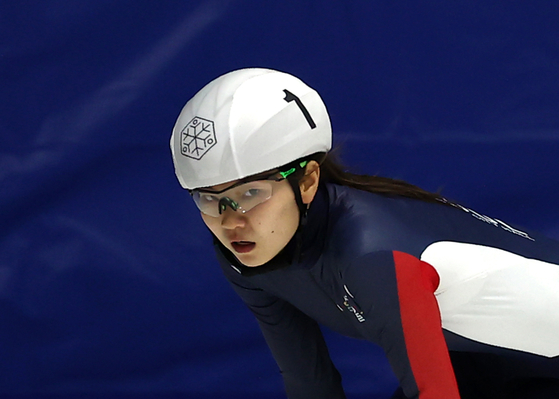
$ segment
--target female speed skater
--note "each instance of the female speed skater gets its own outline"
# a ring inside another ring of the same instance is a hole
[[[268,69],[255,68],[232,71],[210,82],[185,105],[176,122],[171,139],[171,149],[178,181],[189,191],[213,237],[216,255],[226,278],[256,318],[280,370],[289,399],[345,399],[341,377],[330,358],[319,325],[323,325],[346,336],[367,340],[382,347],[400,385],[392,398],[442,399],[559,398],[559,243],[535,233],[525,231],[399,180],[350,173],[336,162],[331,151],[332,131],[326,107],[317,92],[292,75]]]

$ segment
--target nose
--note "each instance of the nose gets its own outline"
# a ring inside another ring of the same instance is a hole
[[[234,210],[228,207],[220,214],[221,220],[221,226],[225,229],[230,229],[241,228],[245,226],[246,222],[246,216],[242,212]]]

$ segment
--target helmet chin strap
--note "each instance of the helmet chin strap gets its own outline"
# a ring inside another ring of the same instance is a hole
[[[307,215],[310,204],[304,204],[302,198],[299,182],[302,176],[295,173],[286,178],[289,183],[295,196],[295,200],[299,211],[299,223],[296,231],[293,237],[289,244],[294,245],[294,250],[289,254],[287,260],[290,264],[293,263],[298,262],[301,254],[303,239],[303,231],[307,221]],[[326,153],[321,152],[309,157],[306,160],[314,160],[320,165],[324,160],[326,156]],[[306,164],[302,165],[299,161],[296,161],[304,171]]]
[[[300,214],[299,223],[299,227],[301,227],[301,224],[306,222],[306,216],[308,208],[308,205],[304,204],[302,198],[300,190],[299,183],[298,179],[293,178],[293,179],[288,177],[287,179],[293,191],[295,196],[295,200]]]
[[[299,259],[302,247],[304,226],[306,225],[307,221],[307,214],[309,205],[303,203],[298,179],[288,177],[287,179],[294,193],[297,206],[299,210],[299,223],[296,231],[292,239],[294,241],[295,247],[291,259],[287,259],[289,263],[294,263],[299,261]]]

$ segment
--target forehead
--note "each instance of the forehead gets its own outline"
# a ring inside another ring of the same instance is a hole
[[[245,177],[247,178],[240,179],[208,187],[201,188],[197,191],[210,192],[220,192],[225,190],[230,187],[231,187],[240,183],[253,181],[261,179],[265,179],[278,172],[280,170],[276,169]]]
[[[223,191],[224,190],[238,183],[241,180],[235,180],[230,182],[229,182],[209,187],[207,187],[200,189],[200,191],[217,192]]]

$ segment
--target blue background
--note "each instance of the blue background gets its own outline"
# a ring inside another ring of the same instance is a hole
[[[328,107],[343,160],[360,172],[400,178],[441,193],[492,217],[559,238],[559,29],[559,13],[551,3],[474,0],[385,1],[237,0],[89,1],[25,0],[0,3],[0,396],[19,398],[65,397],[108,398],[283,398],[281,379],[254,320],[221,276],[211,250],[209,236],[188,196],[175,179],[168,143],[173,124],[184,103],[208,81],[232,69],[254,66],[283,70],[298,76],[319,91]],[[333,358],[343,375],[348,398],[387,398],[397,385],[382,354],[374,345],[340,337],[326,331]]]

